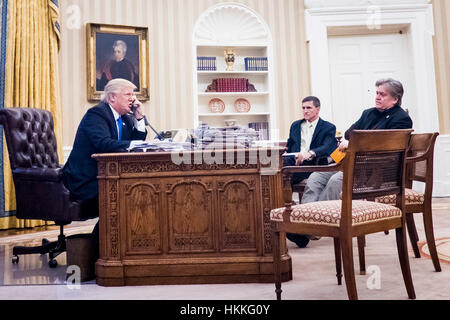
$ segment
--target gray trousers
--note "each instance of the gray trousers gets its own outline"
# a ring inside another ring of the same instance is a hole
[[[337,172],[313,172],[308,178],[302,198],[300,203],[306,203],[320,201],[333,200],[337,200],[341,199],[343,174],[342,170]]]

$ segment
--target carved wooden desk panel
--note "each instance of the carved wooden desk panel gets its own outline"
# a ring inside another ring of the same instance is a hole
[[[99,154],[93,156],[98,160],[99,176],[100,259],[96,263],[97,284],[105,286],[168,284],[262,282],[272,282],[273,278],[270,225],[270,209],[283,206],[280,170],[282,148],[269,149],[225,150],[216,151],[215,156],[222,153],[222,160],[216,157],[216,163],[203,160],[210,152],[184,152],[184,163],[172,158],[171,154],[166,152]],[[283,260],[283,282],[292,279],[291,258],[285,253]]]

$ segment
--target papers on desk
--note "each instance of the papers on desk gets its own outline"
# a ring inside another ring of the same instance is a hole
[[[282,157],[286,157],[288,158],[290,157],[295,158],[295,157],[297,153],[298,152],[293,152],[291,153],[286,153],[282,154]]]
[[[177,143],[170,141],[162,140],[164,141],[152,141],[146,142],[136,145],[131,149],[129,151],[145,152],[164,151],[178,151],[187,150],[191,149],[191,143]]]

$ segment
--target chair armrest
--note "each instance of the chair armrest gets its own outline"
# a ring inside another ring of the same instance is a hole
[[[337,164],[335,163],[327,165],[323,165],[303,166],[286,166],[282,168],[282,173],[290,173],[311,172],[326,172],[341,171],[342,169],[342,163],[344,162],[341,162]]]
[[[426,153],[416,156],[408,157],[407,156],[406,161],[407,163],[411,163],[423,161],[428,159],[428,154]]]
[[[15,178],[22,180],[34,181],[61,182],[62,180],[62,167],[56,168],[17,168],[13,170],[13,174]]]

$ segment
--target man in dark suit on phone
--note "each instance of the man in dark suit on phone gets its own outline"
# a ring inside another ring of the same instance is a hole
[[[287,149],[287,153],[283,158],[283,166],[306,165],[316,165],[319,159],[323,159],[327,165],[327,158],[337,147],[337,141],[335,137],[336,131],[336,127],[331,123],[324,120],[319,117],[320,107],[320,100],[314,96],[309,96],[302,100],[303,119],[293,122],[291,126],[288,140],[286,145]],[[300,247],[305,247],[309,241],[309,237],[305,235],[291,234],[287,233],[287,238],[295,243]],[[310,171],[303,173],[296,173],[291,176],[291,184],[296,184],[309,177]]]
[[[74,199],[88,201],[98,208],[98,202],[97,161],[90,156],[96,153],[121,152],[142,142],[146,137],[145,121],[140,102],[136,98],[134,91],[135,85],[126,79],[113,79],[106,84],[104,98],[99,104],[89,109],[82,119],[77,131],[72,151],[63,169],[63,181]],[[98,236],[98,223],[92,232]]]

